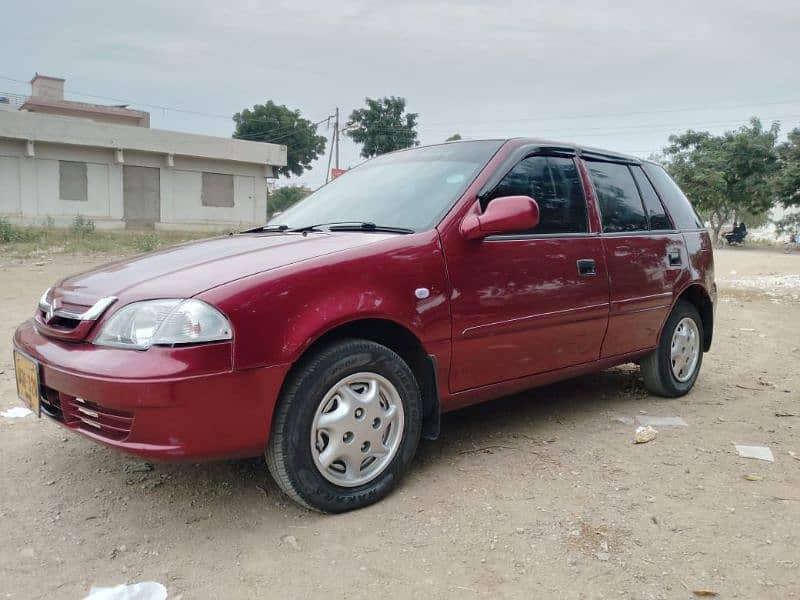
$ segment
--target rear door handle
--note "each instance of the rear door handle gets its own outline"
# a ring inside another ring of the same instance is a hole
[[[681,258],[681,254],[679,250],[673,250],[668,252],[668,258],[670,266],[679,266],[682,262]]]
[[[594,259],[578,259],[577,262],[578,275],[583,276],[597,276],[597,270],[596,263]]]

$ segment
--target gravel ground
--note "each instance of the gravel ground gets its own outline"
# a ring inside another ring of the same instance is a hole
[[[720,598],[799,598],[800,588],[800,255],[744,248],[717,251],[717,274],[721,287],[715,341],[693,393],[682,399],[666,400],[648,396],[633,365],[571,380],[445,416],[440,441],[423,443],[409,475],[392,495],[377,505],[341,516],[324,516],[299,508],[278,491],[260,460],[193,465],[146,465],[68,433],[47,419],[0,417],[0,598],[82,598],[91,586],[153,580],[163,583],[173,598],[364,598],[371,597],[470,598],[693,598],[695,591],[717,592]],[[31,259],[0,258],[0,405],[2,411],[18,406],[11,362],[11,338],[15,325],[29,316],[41,292],[58,277],[100,262],[97,258],[56,256]],[[654,442],[632,444],[636,418],[678,416],[689,426],[661,427]],[[775,455],[775,463],[739,458],[733,444],[767,445]]]

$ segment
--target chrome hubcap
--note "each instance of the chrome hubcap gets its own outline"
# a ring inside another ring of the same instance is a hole
[[[693,319],[685,317],[678,324],[673,333],[670,356],[672,373],[679,382],[686,382],[693,376],[698,362],[700,352],[699,337],[699,331],[697,325]]]
[[[367,483],[380,475],[391,462],[401,444],[404,426],[404,411],[399,392],[389,380],[375,373],[361,372],[346,377],[339,381],[326,393],[316,411],[312,425],[310,441],[312,454],[317,469],[329,481],[342,487],[354,487]]]

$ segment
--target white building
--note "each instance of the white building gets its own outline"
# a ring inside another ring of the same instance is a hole
[[[122,107],[106,107],[63,100],[63,80],[38,76],[33,80],[34,94],[20,109],[0,110],[0,216],[19,224],[40,224],[50,219],[58,226],[68,226],[77,214],[92,219],[98,228],[215,229],[262,223],[266,220],[267,177],[273,177],[276,168],[286,164],[286,146],[150,129],[148,114]]]

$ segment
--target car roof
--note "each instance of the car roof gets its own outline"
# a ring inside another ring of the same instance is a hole
[[[401,149],[393,151],[386,154],[394,154],[422,148],[454,144],[481,142],[500,142],[504,145],[513,144],[516,148],[527,147],[532,150],[537,149],[551,151],[560,151],[578,155],[587,158],[605,159],[634,164],[642,164],[646,163],[661,166],[657,162],[647,159],[586,145],[538,138],[522,137],[512,138],[480,138],[446,141]]]

